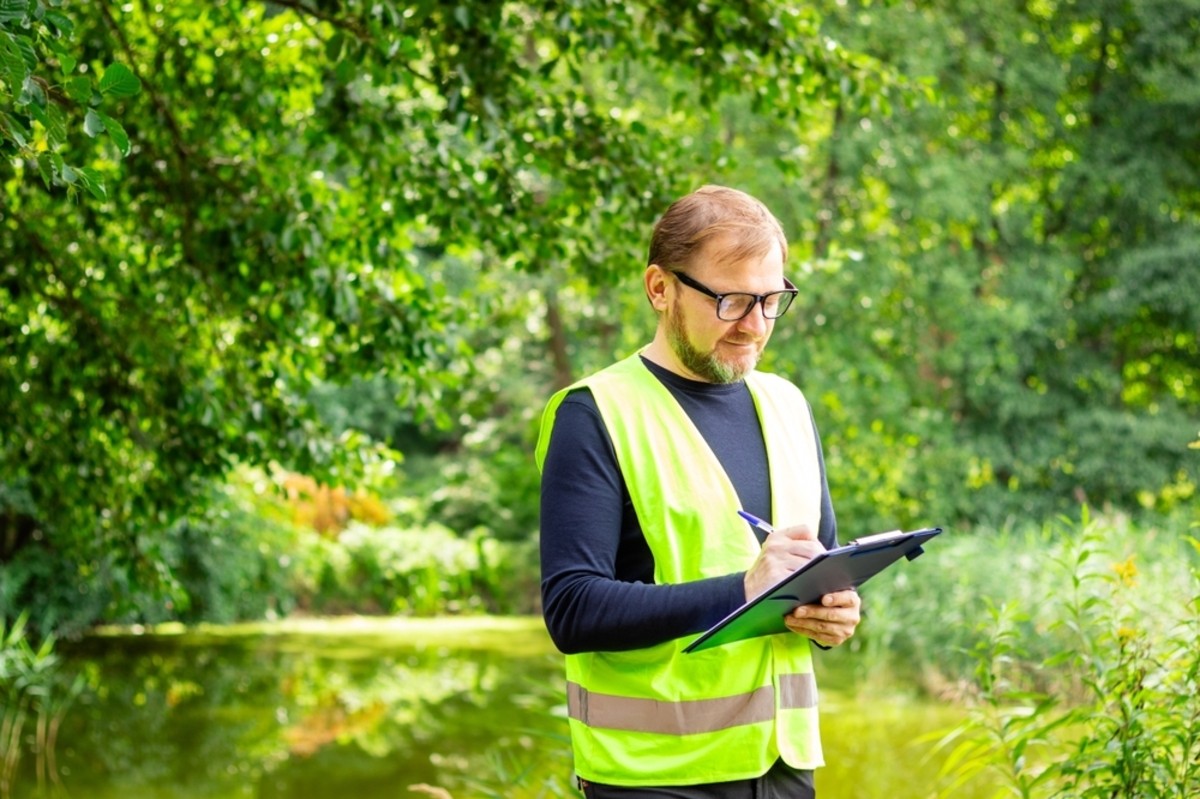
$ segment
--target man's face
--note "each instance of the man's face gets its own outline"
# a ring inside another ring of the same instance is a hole
[[[740,320],[729,322],[718,319],[715,300],[671,277],[674,284],[674,299],[665,311],[666,330],[671,350],[689,377],[710,383],[731,383],[740,380],[758,364],[775,322],[764,317],[759,304]],[[782,253],[775,243],[765,256],[734,262],[722,260],[723,242],[719,239],[708,245],[699,261],[684,270],[687,275],[717,293],[744,292],[763,294],[784,288]]]

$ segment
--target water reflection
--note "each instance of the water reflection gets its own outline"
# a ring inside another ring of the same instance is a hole
[[[545,642],[513,653],[466,640],[453,647],[425,636],[356,633],[339,635],[332,630],[323,634],[214,636],[188,635],[97,638],[65,651],[68,667],[84,671],[90,687],[65,720],[57,754],[63,781],[73,797],[314,797],[438,795],[437,787],[456,797],[491,795],[505,781],[504,796],[550,796],[565,792],[570,759],[563,741],[565,722],[551,711],[559,700],[560,660]]]
[[[82,673],[88,686],[66,716],[56,752],[64,788],[48,792],[80,799],[230,797],[297,799],[400,797],[537,799],[579,795],[570,784],[571,765],[563,703],[561,662],[538,619],[479,619],[471,620],[340,622],[207,629],[164,635],[104,635],[62,649],[68,678]],[[817,773],[821,796],[903,799],[930,796],[940,763],[925,758],[929,744],[913,745],[921,735],[956,722],[962,711],[883,690],[870,700],[840,689],[854,682],[851,653],[833,652],[823,658],[822,723],[829,766]],[[37,795],[32,758],[27,758],[12,796]]]

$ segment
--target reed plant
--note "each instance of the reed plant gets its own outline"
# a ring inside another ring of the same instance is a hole
[[[9,799],[13,794],[17,772],[24,755],[33,754],[37,788],[41,792],[52,786],[62,788],[56,760],[56,745],[61,722],[67,710],[82,689],[82,679],[67,680],[60,672],[60,662],[54,651],[54,640],[48,636],[35,647],[27,633],[27,615],[22,614],[10,625],[0,619],[0,799]]]

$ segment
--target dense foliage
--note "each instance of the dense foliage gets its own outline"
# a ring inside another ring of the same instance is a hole
[[[57,8],[40,0],[5,0],[1,17],[4,163],[0,165],[1,338],[4,362],[0,401],[5,561],[48,547],[85,594],[111,583],[158,585],[166,580],[160,534],[236,462],[275,463],[322,476],[343,474],[371,452],[353,433],[335,442],[312,409],[312,387],[357,376],[387,378],[412,416],[461,419],[444,394],[468,375],[469,338],[505,298],[471,290],[480,271],[501,296],[502,271],[554,272],[572,263],[599,280],[640,246],[629,232],[678,190],[680,176],[660,165],[689,162],[681,142],[621,111],[634,97],[607,64],[677,71],[700,100],[739,90],[763,104],[838,91],[825,75],[859,72],[838,47],[825,47],[811,15],[754,3],[743,13],[683,5],[667,16],[659,5],[594,1],[527,5],[364,2],[89,3]],[[47,587],[10,580],[0,587],[7,608]],[[72,121],[97,92],[105,100],[101,139],[90,108],[81,129]],[[78,193],[83,174],[97,190]]]
[[[1187,450],[1200,404],[1200,271],[1194,267],[1200,247],[1200,131],[1195,76],[1200,63],[1200,3],[1142,0],[1127,3],[1075,2],[839,5],[829,20],[850,47],[875,53],[904,73],[934,78],[938,101],[881,118],[837,114],[808,234],[819,271],[836,249],[853,249],[852,259],[833,259],[821,276],[808,331],[829,341],[809,362],[832,396],[835,478],[895,489],[912,514],[935,508],[948,521],[1061,510],[1076,502],[1167,509],[1194,496],[1196,454]],[[864,499],[852,482],[846,489],[857,504]],[[842,438],[848,429],[857,429],[861,440]]]
[[[766,365],[796,378],[815,405],[842,527],[857,531],[923,521],[958,526],[1076,506],[1077,502],[1168,511],[1194,498],[1200,381],[1200,215],[1199,0],[994,4],[984,2],[741,4],[563,0],[535,3],[327,0],[130,3],[0,0],[0,619],[28,606],[39,629],[155,617],[216,605],[240,563],[251,575],[256,550],[276,551],[269,524],[224,548],[195,547],[221,525],[223,483],[238,463],[287,469],[331,482],[366,481],[387,498],[410,497],[412,527],[526,542],[536,526],[536,477],[528,454],[538,409],[551,389],[643,343],[652,323],[637,284],[650,225],[669,199],[703,181],[733,183],[765,198],[790,231],[801,301],[778,328]],[[265,593],[282,577],[257,570]]]

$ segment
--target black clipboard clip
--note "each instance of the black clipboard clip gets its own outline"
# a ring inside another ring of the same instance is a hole
[[[862,537],[849,542],[848,546],[869,547],[876,545],[899,545],[910,539],[911,534],[897,530]],[[914,560],[925,552],[922,546],[918,544],[905,552],[905,556],[908,561]]]

